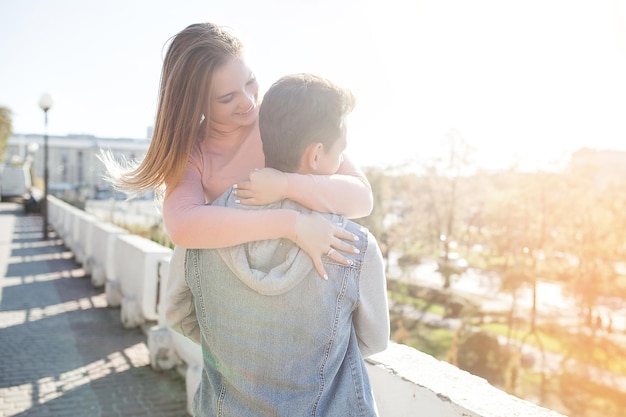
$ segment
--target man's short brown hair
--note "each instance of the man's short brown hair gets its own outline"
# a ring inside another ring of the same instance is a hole
[[[355,98],[349,90],[338,86],[326,79],[315,75],[302,73],[285,76],[275,82],[265,94],[260,107],[259,124],[265,159],[265,166],[285,172],[295,172],[299,169],[300,160],[307,146],[312,143],[322,143],[325,149],[329,149],[342,134],[342,125],[346,116],[351,113],[355,106]]]

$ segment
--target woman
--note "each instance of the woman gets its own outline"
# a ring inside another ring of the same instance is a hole
[[[114,185],[129,194],[155,190],[159,196],[164,194],[163,215],[166,230],[175,245],[188,248],[219,248],[258,240],[288,238],[300,246],[312,259],[319,273],[325,277],[321,256],[326,255],[343,264],[348,261],[339,251],[354,251],[352,245],[343,239],[354,239],[354,235],[314,214],[300,214],[293,210],[243,210],[207,205],[233,185],[242,205],[260,205],[288,198],[317,211],[338,213],[351,218],[366,216],[371,211],[373,199],[370,185],[362,172],[345,157],[337,175],[327,176],[287,174],[265,168],[258,124],[258,85],[253,73],[244,62],[242,42],[214,23],[191,24],[173,38],[166,54],[162,70],[157,114],[153,137],[146,156],[140,164],[125,172],[112,176]],[[109,157],[106,162],[112,175],[118,169]]]

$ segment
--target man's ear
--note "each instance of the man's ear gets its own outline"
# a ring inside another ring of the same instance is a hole
[[[319,160],[323,151],[323,145],[319,142],[315,142],[317,143],[312,143],[307,146],[302,156],[301,161],[301,168],[308,173],[314,173],[318,170]]]

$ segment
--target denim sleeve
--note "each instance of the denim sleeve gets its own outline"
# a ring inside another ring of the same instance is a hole
[[[382,253],[373,235],[369,232],[367,249],[364,257],[359,282],[359,304],[353,315],[353,321],[360,349],[363,356],[367,357],[387,349],[390,333],[390,325],[385,271]]]

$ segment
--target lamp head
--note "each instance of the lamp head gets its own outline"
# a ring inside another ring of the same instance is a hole
[[[46,112],[51,108],[53,104],[53,100],[50,94],[46,93],[41,96],[39,103],[40,108],[45,112]]]

